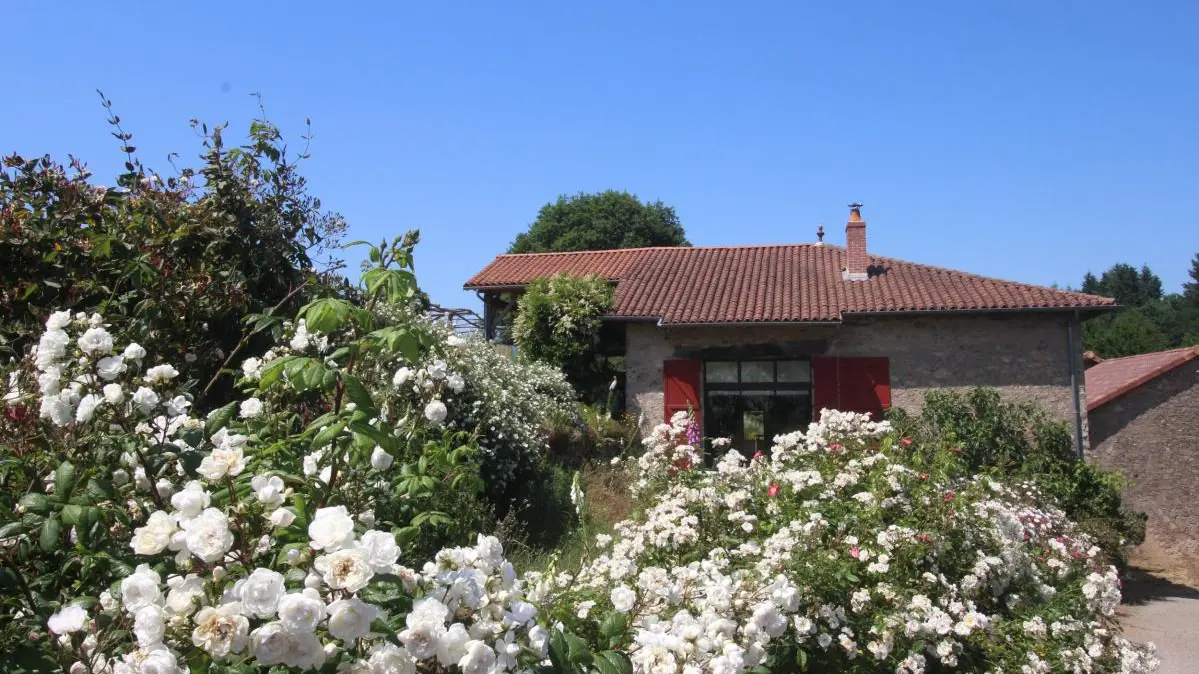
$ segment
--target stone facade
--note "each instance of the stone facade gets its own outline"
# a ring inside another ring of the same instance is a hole
[[[1119,471],[1129,481],[1124,494],[1126,505],[1148,513],[1148,537],[1151,543],[1179,556],[1199,555],[1199,399],[1199,361],[1190,361],[1103,405],[1090,413],[1092,450],[1087,454],[1103,467]]]
[[[1080,403],[1085,406],[1079,327],[1070,314],[1030,312],[982,315],[930,315],[849,320],[840,325],[660,327],[653,323],[631,323],[626,326],[626,405],[631,414],[641,416],[645,428],[661,422],[663,413],[662,361],[673,357],[711,359],[713,351],[735,353],[740,349],[763,357],[844,356],[881,356],[889,358],[892,404],[916,412],[922,407],[924,392],[935,389],[969,389],[981,386],[997,388],[1007,397],[1041,403],[1062,421],[1074,422],[1074,407],[1069,360],[1074,358]],[[1068,324],[1072,326],[1073,346],[1068,341]]]

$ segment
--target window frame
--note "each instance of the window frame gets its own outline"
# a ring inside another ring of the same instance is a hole
[[[766,393],[771,399],[779,397],[779,392],[784,391],[795,394],[806,395],[808,407],[807,417],[810,424],[813,419],[813,413],[812,358],[754,358],[733,360],[727,359],[702,360],[701,377],[703,410],[712,411],[711,392],[732,392],[739,395],[746,393]],[[778,362],[805,362],[808,367],[808,377],[806,382],[780,382]],[[708,382],[708,368],[710,363],[736,363],[737,382]],[[743,363],[770,363],[772,378],[771,382],[743,381]],[[742,402],[737,402],[739,413],[737,435],[744,435]],[[712,415],[705,412],[703,420],[705,437],[707,434],[706,427]],[[733,442],[746,442],[744,437],[736,437]]]

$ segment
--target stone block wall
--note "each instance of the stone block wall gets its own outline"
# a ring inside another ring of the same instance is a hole
[[[1087,455],[1103,467],[1119,471],[1129,481],[1125,491],[1125,504],[1148,513],[1148,538],[1175,556],[1199,556],[1199,361],[1190,361],[1111,401],[1091,412],[1091,450]]]
[[[1067,323],[1073,319],[1063,313],[973,315],[969,316],[928,315],[924,316],[851,319],[840,325],[740,326],[661,328],[652,323],[632,323],[627,326],[627,409],[643,418],[643,429],[662,421],[662,360],[674,357],[694,357],[697,349],[788,344],[794,355],[879,356],[889,357],[892,404],[917,412],[922,406],[924,393],[933,389],[969,389],[980,386],[997,388],[1008,398],[1037,402],[1047,407],[1055,417],[1072,423],[1074,406],[1070,383],[1069,358],[1075,359],[1081,405],[1085,405],[1079,328],[1074,323],[1072,349],[1067,342]]]

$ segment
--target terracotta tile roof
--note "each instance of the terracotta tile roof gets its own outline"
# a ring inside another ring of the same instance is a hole
[[[1088,411],[1091,411],[1129,392],[1170,371],[1199,357],[1199,347],[1187,347],[1176,349],[1105,360],[1085,370],[1085,379]]]
[[[469,289],[517,287],[563,271],[575,274],[593,273],[616,283],[613,317],[659,319],[665,324],[748,322],[811,322],[840,320],[844,314],[890,312],[1077,308],[1103,310],[1115,304],[1112,299],[1000,280],[877,256],[870,256],[871,278],[862,282],[842,280],[846,249],[824,243],[764,246],[672,248],[652,248],[564,253],[501,255],[464,285]]]

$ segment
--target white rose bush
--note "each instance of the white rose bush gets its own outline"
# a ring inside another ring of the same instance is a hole
[[[275,346],[234,366],[242,395],[214,410],[197,409],[192,385],[175,365],[126,340],[99,314],[54,312],[22,368],[6,374],[3,484],[22,491],[17,507],[0,522],[4,638],[21,641],[8,670],[127,674],[293,671],[370,673],[463,672],[651,673],[836,672],[1140,673],[1155,668],[1153,650],[1124,641],[1113,618],[1120,596],[1118,578],[1092,541],[1033,487],[979,476],[960,477],[953,449],[918,452],[886,424],[829,409],[806,432],[779,436],[770,452],[747,459],[732,450],[705,465],[693,420],[682,413],[647,436],[645,454],[623,460],[639,515],[598,536],[577,566],[518,574],[497,537],[468,531],[450,506],[483,491],[482,455],[499,464],[535,460],[542,448],[527,399],[539,384],[486,379],[497,370],[482,344],[461,341],[416,320],[387,320],[384,305],[404,303],[416,292],[409,250],[372,248],[361,306],[338,297],[313,300],[290,322],[259,316],[248,322],[279,326]],[[417,544],[430,530],[452,544],[427,554]],[[498,417],[506,404],[525,417]],[[572,497],[580,507],[587,497],[576,484]]]

